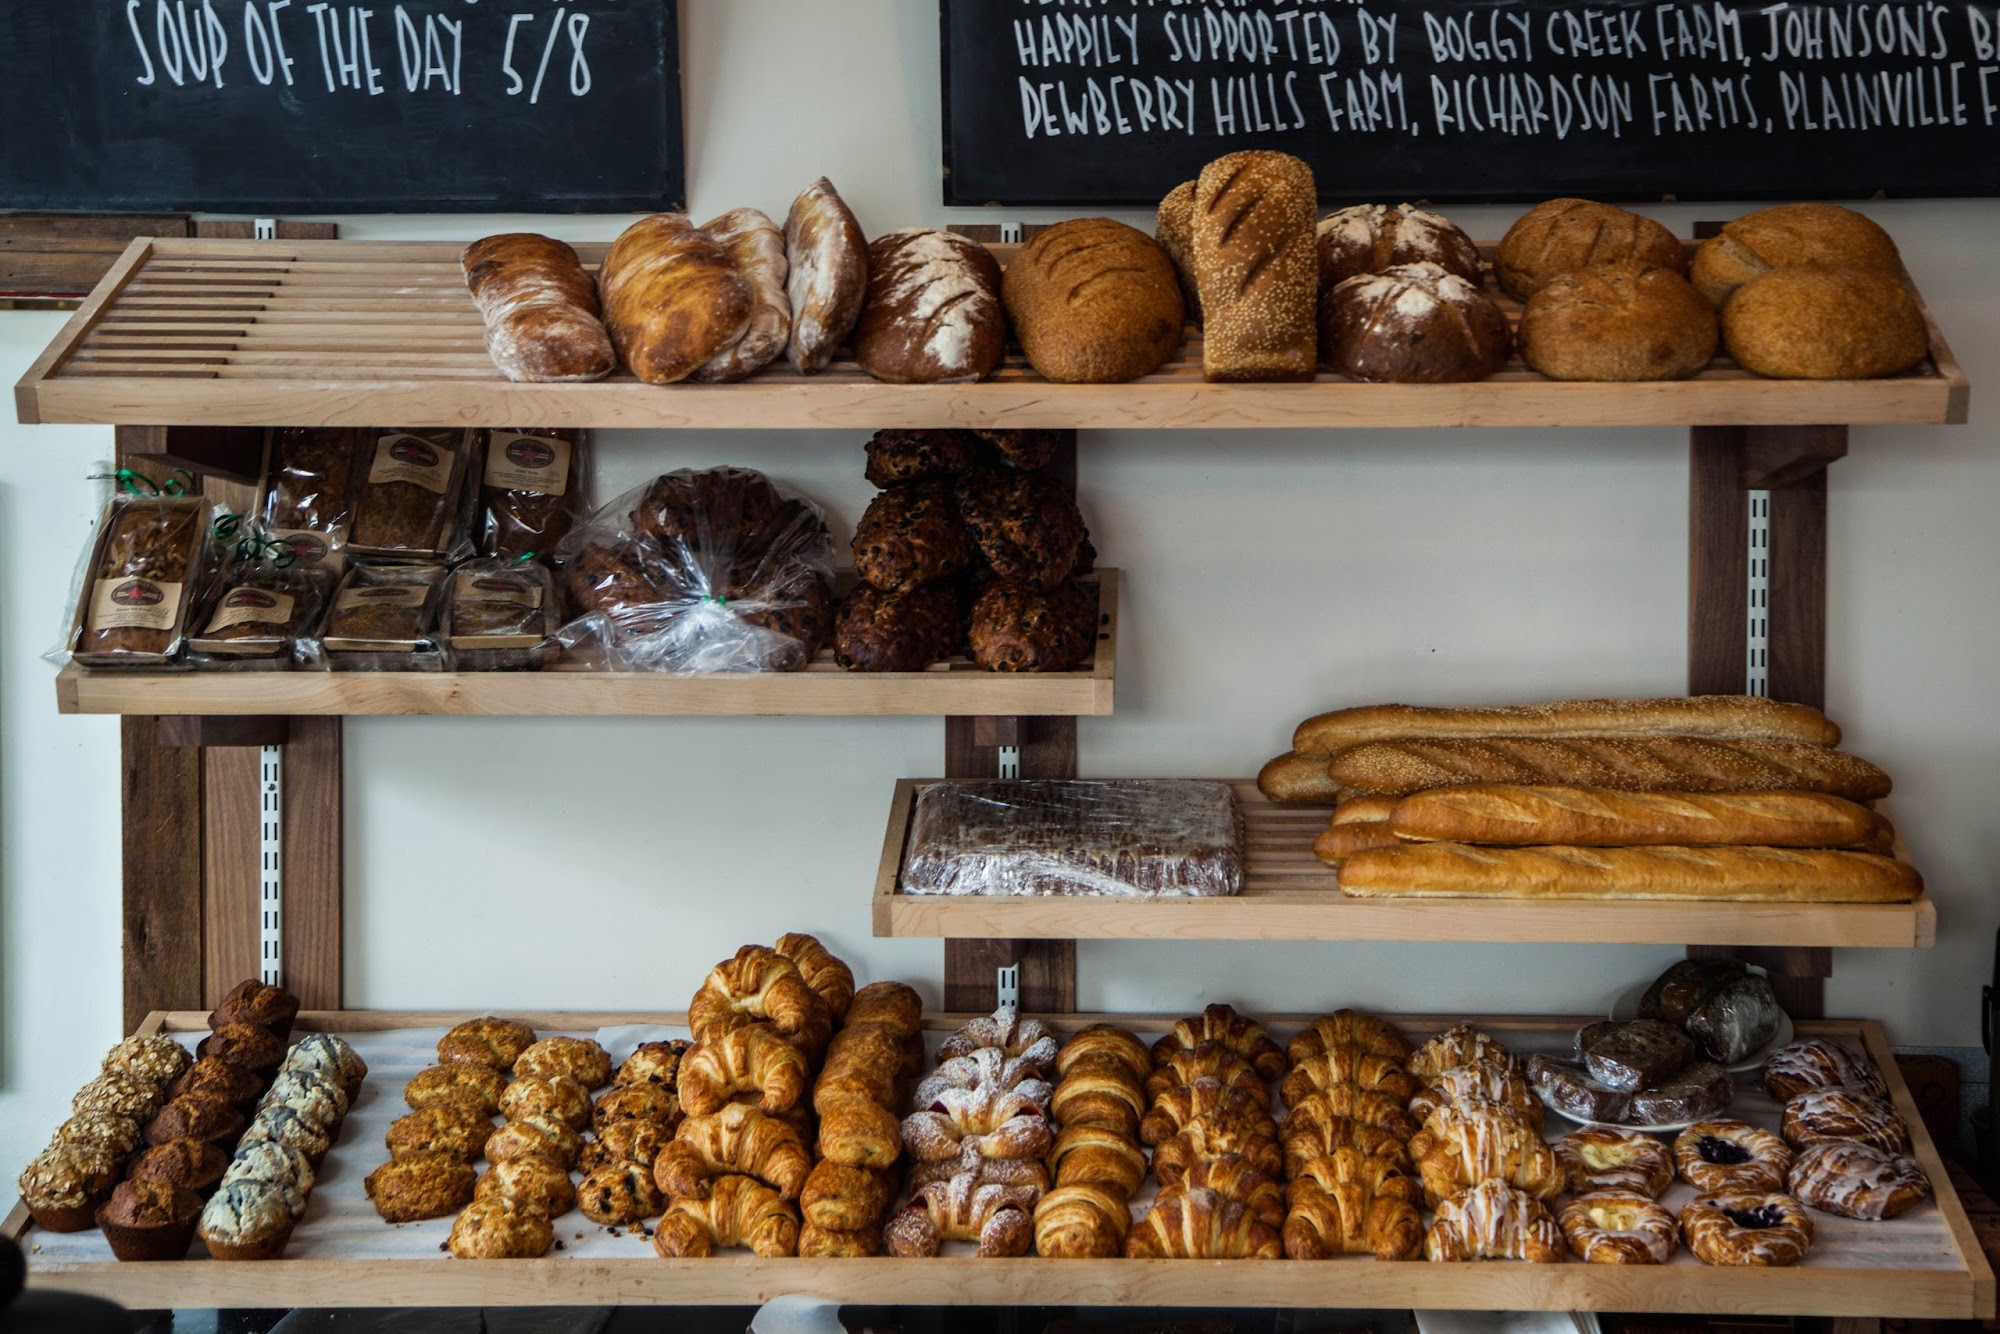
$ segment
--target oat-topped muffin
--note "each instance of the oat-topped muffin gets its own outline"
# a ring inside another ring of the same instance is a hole
[[[283,1252],[299,1214],[303,1212],[303,1196],[292,1187],[261,1181],[243,1180],[226,1184],[211,1197],[199,1218],[196,1230],[216,1260],[259,1260],[275,1258]]]
[[[181,1137],[147,1149],[133,1161],[127,1171],[127,1180],[163,1180],[205,1196],[218,1186],[231,1164],[229,1155],[213,1142]]]
[[[575,1080],[587,1090],[594,1090],[611,1081],[611,1063],[609,1054],[593,1039],[564,1036],[543,1038],[525,1050],[516,1061],[514,1071],[517,1077],[547,1077],[563,1075]]]
[[[464,1208],[454,1223],[447,1243],[452,1256],[465,1259],[536,1258],[546,1253],[553,1241],[553,1227],[548,1217],[498,1196],[475,1201]]]
[[[72,1109],[75,1113],[100,1112],[126,1116],[142,1120],[149,1119],[165,1102],[164,1090],[149,1081],[142,1081],[127,1074],[101,1074],[84,1086],[73,1096]]]
[[[54,1232],[76,1232],[92,1227],[95,1207],[108,1197],[118,1178],[120,1159],[101,1145],[80,1142],[53,1144],[29,1163],[16,1181],[23,1200],[38,1225]]]
[[[215,1056],[259,1073],[273,1072],[283,1061],[287,1051],[284,1040],[267,1028],[247,1023],[230,1023],[216,1029],[197,1046],[197,1057]]]
[[[287,1106],[330,1133],[348,1113],[350,1101],[342,1086],[332,1078],[315,1071],[282,1069],[266,1093],[259,1108],[280,1105]]]
[[[479,1160],[494,1130],[492,1122],[475,1107],[463,1101],[454,1101],[423,1108],[397,1119],[388,1129],[384,1140],[393,1159],[431,1151],[449,1153],[469,1163]]]
[[[495,1165],[478,1180],[474,1199],[504,1198],[521,1207],[549,1218],[557,1217],[574,1207],[575,1191],[568,1172],[550,1159],[531,1156]]]
[[[300,1006],[299,998],[278,987],[248,978],[233,989],[209,1017],[211,1030],[237,1023],[247,1023],[265,1028],[281,1039],[288,1038]]]
[[[129,1037],[115,1045],[105,1057],[102,1066],[103,1073],[121,1073],[164,1087],[180,1077],[191,1065],[193,1058],[179,1040],[164,1034]]]
[[[245,1141],[266,1139],[290,1146],[303,1154],[317,1166],[331,1147],[331,1139],[327,1132],[288,1107],[276,1106],[260,1110],[242,1136]]]
[[[568,1169],[575,1165],[581,1152],[581,1141],[577,1131],[561,1121],[547,1118],[528,1118],[508,1121],[492,1134],[483,1148],[488,1161],[495,1164],[529,1156],[545,1157]]]
[[[203,1206],[199,1197],[189,1189],[164,1180],[144,1179],[120,1183],[95,1218],[115,1256],[122,1261],[174,1260],[185,1256],[193,1236],[195,1221]]]
[[[246,1106],[255,1101],[264,1085],[256,1073],[241,1065],[211,1056],[196,1061],[169,1089],[169,1097],[178,1097],[190,1093],[212,1093],[240,1106]]]
[[[473,1168],[459,1156],[436,1152],[415,1154],[384,1163],[365,1179],[364,1188],[382,1218],[390,1224],[446,1216],[462,1207],[472,1199],[476,1178]]]
[[[405,1087],[404,1099],[411,1108],[418,1109],[453,1101],[472,1104],[489,1116],[500,1110],[502,1092],[507,1086],[506,1077],[493,1067],[468,1063],[432,1065],[412,1077]]]
[[[581,1169],[587,1173],[603,1166],[621,1163],[634,1163],[650,1168],[661,1150],[676,1137],[673,1128],[665,1122],[642,1120],[626,1120],[606,1125],[584,1149],[580,1161]]]
[[[340,1083],[351,1101],[358,1093],[369,1068],[345,1039],[330,1034],[314,1033],[304,1038],[289,1051],[284,1063],[287,1068],[313,1071],[324,1074]]]
[[[73,1116],[59,1125],[54,1138],[55,1143],[91,1143],[100,1145],[122,1158],[138,1150],[144,1143],[142,1122],[133,1117],[107,1112],[84,1112]]]
[[[614,1081],[619,1086],[645,1084],[660,1085],[671,1091],[677,1087],[677,1075],[680,1062],[691,1046],[685,1039],[645,1043],[638,1046],[619,1068]]]
[[[148,1144],[157,1145],[174,1139],[191,1138],[233,1145],[244,1129],[247,1119],[237,1106],[213,1094],[190,1093],[171,1100],[148,1122],[145,1133]]]
[[[486,1066],[503,1073],[511,1073],[520,1055],[536,1042],[536,1033],[528,1025],[512,1020],[486,1016],[459,1024],[447,1032],[437,1045],[437,1058],[442,1065],[460,1063]]]
[[[558,1120],[580,1131],[590,1124],[592,1109],[589,1093],[581,1082],[562,1074],[546,1077],[519,1076],[507,1086],[500,1100],[499,1109],[509,1120],[538,1119]]]
[[[318,1175],[309,1157],[294,1147],[274,1140],[260,1139],[247,1141],[241,1145],[222,1176],[225,1184],[241,1181],[260,1181],[289,1187],[300,1193],[301,1210],[305,1195],[314,1188]]]

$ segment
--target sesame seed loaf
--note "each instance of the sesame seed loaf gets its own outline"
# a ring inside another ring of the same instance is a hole
[[[1313,379],[1316,365],[1318,264],[1316,243],[1317,205],[1311,167],[1291,155],[1265,151],[1230,153],[1206,165],[1197,182],[1193,219],[1193,250],[1204,318],[1204,372],[1209,381],[1300,381]]]
[[[1691,737],[1662,736],[1643,738],[1491,738],[1371,743],[1343,751],[1330,758],[1327,769],[1335,783],[1365,793],[1408,793],[1469,783],[1565,784],[1633,791],[1737,792],[1785,789],[1827,793],[1860,802],[1886,797],[1892,788],[1888,776],[1871,763],[1840,751],[1788,741],[1723,742]]]

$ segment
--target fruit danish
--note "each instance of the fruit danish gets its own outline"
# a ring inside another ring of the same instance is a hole
[[[1739,1120],[1702,1120],[1682,1131],[1674,1140],[1674,1161],[1682,1179],[1702,1193],[1741,1192],[1771,1193],[1783,1188],[1792,1159],[1792,1151],[1778,1135]]]
[[[1677,1248],[1678,1230],[1674,1217],[1649,1196],[1637,1192],[1605,1191],[1582,1194],[1562,1208],[1558,1221],[1572,1251],[1586,1263],[1633,1264],[1665,1264]]]
[[[1710,1265],[1779,1267],[1794,1264],[1811,1248],[1814,1229],[1809,1216],[1797,1201],[1787,1195],[1749,1191],[1731,1191],[1698,1196],[1685,1207],[1680,1218],[1682,1233],[1690,1251],[1703,1262]]]
[[[1671,1186],[1675,1175],[1675,1159],[1661,1142],[1642,1133],[1611,1127],[1591,1126],[1572,1131],[1553,1145],[1565,1171],[1568,1188],[1572,1194],[1581,1195],[1606,1191],[1632,1193],[1656,1200]]]
[[[1827,1142],[1807,1147],[1793,1163],[1787,1180],[1790,1193],[1810,1208],[1848,1218],[1878,1220],[1898,1217],[1931,1196],[1931,1185],[1915,1159],[1856,1142]]]

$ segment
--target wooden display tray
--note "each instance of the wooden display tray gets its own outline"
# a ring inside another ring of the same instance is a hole
[[[1118,639],[1119,570],[1105,567],[1092,575],[1099,592],[1098,640],[1093,661],[1074,671],[1055,673],[992,673],[959,656],[917,673],[868,673],[842,670],[827,648],[801,672],[670,674],[579,671],[560,668],[538,672],[405,673],[298,671],[143,672],[64,666],[55,679],[58,708],[62,714],[182,715],[733,716],[1105,716],[1113,713]]]
[[[780,365],[737,385],[648,387],[622,373],[598,384],[512,384],[497,373],[484,347],[481,319],[466,293],[456,243],[305,242],[145,239],[134,242],[16,389],[20,421],[139,425],[457,426],[472,424],[617,428],[853,428],[979,426],[1023,428],[1176,429],[1391,427],[1553,427],[1959,423],[1968,419],[1969,384],[1933,321],[1931,357],[1908,375],[1871,381],[1779,381],[1753,377],[1724,358],[1686,382],[1603,384],[1554,382],[1515,362],[1484,382],[1444,385],[1370,385],[1326,374],[1311,384],[1209,384],[1203,380],[1198,331],[1161,371],[1129,384],[1055,386],[1036,375],[1014,348],[993,377],[974,385],[900,386],[876,382],[845,356],[811,379]],[[606,247],[585,244],[577,249],[592,264]],[[1519,303],[1500,297],[1512,319]]]
[[[739,1252],[704,1260],[665,1261],[645,1251],[630,1259],[588,1260],[555,1255],[535,1260],[471,1262],[449,1259],[283,1259],[267,1262],[53,1263],[36,1258],[37,1230],[17,1203],[4,1226],[28,1254],[30,1287],[92,1293],[134,1308],[286,1308],[302,1300],[336,1306],[755,1305],[789,1292],[867,1305],[1161,1306],[1682,1312],[1977,1319],[1995,1314],[1994,1276],[1878,1024],[1871,1021],[1799,1021],[1799,1034],[1837,1037],[1863,1045],[1886,1075],[1895,1104],[1912,1129],[1915,1155],[1937,1190],[1937,1212],[1915,1233],[1920,1217],[1854,1226],[1840,1248],[1825,1245],[1794,1269],[1708,1268],[1683,1255],[1666,1267],[1566,1264],[1378,1262],[1364,1256],[1317,1262],[980,1259],[761,1259]],[[445,1026],[463,1013],[335,1012],[301,1014],[300,1027],[348,1032]],[[537,1028],[576,1031],[614,1024],[681,1021],[679,1014],[546,1014],[520,1015]],[[1583,1021],[1573,1018],[1477,1018],[1498,1035],[1555,1035]],[[1167,1028],[1178,1016],[1071,1015],[1048,1021],[1066,1033],[1106,1018],[1144,1032]],[[205,1014],[152,1014],[139,1031],[204,1031]],[[355,1153],[357,1168],[380,1159],[380,1147],[343,1138],[334,1154]],[[1399,1018],[1411,1032],[1436,1031],[1458,1017]],[[967,1016],[930,1015],[926,1027],[952,1030]],[[1308,1019],[1275,1017],[1267,1021],[1281,1037]],[[1851,1237],[1872,1243],[1863,1255]]]
[[[1232,783],[1245,819],[1247,866],[1240,896],[1138,900],[1088,896],[1069,897],[905,895],[898,890],[915,799],[928,780],[899,780],[894,793],[873,901],[874,934],[930,938],[1435,941],[1911,948],[1936,944],[1936,910],[1927,892],[1904,904],[1753,903],[1640,900],[1604,901],[1437,898],[1412,899],[1348,897],[1339,890],[1334,872],[1313,853],[1314,840],[1327,826],[1331,807],[1272,804],[1250,781]]]

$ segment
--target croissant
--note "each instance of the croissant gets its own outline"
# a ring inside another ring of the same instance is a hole
[[[1144,1080],[1152,1069],[1151,1056],[1144,1043],[1130,1032],[1110,1024],[1100,1023],[1088,1026],[1073,1035],[1057,1056],[1056,1070],[1059,1075],[1067,1076],[1074,1065],[1084,1060],[1107,1060],[1121,1064],[1128,1068],[1135,1080]]]
[[[1130,1226],[1130,1213],[1126,1197],[1110,1187],[1094,1184],[1062,1185],[1044,1196],[1034,1210],[1033,1221],[1035,1249],[1043,1257],[1059,1259],[1078,1258],[1112,1258],[1121,1254]]]
[[[746,1246],[761,1258],[792,1256],[798,1248],[800,1223],[796,1210],[770,1187],[748,1176],[728,1175],[712,1180],[708,1196],[674,1198],[654,1231],[654,1248],[664,1258],[696,1258],[709,1256],[715,1248]]]
[[[683,1108],[693,1116],[717,1111],[736,1094],[756,1094],[759,1108],[767,1112],[783,1112],[796,1106],[806,1094],[808,1067],[805,1055],[767,1024],[758,1023],[730,1030],[713,1040],[701,1042],[682,1059],[677,1088]]]
[[[812,1158],[795,1127],[746,1104],[730,1104],[715,1113],[690,1117],[683,1121],[674,1139],[654,1160],[654,1175],[661,1189],[672,1197],[704,1195],[712,1178],[732,1174],[748,1175],[771,1185],[783,1200],[797,1200],[812,1169]]]
[[[697,1042],[705,1043],[730,1031],[758,1021],[768,1022],[782,1037],[794,1038],[826,1026],[830,1037],[830,1019],[824,1003],[808,984],[793,961],[767,946],[745,945],[734,956],[713,967],[689,1006],[689,1023]]]
[[[1499,1181],[1541,1200],[1552,1199],[1567,1187],[1566,1173],[1553,1149],[1511,1109],[1488,1103],[1473,1103],[1461,1108],[1439,1108],[1427,1122],[1424,1133],[1412,1144],[1426,1196],[1433,1207],[1469,1186],[1486,1181]]]
[[[1338,1085],[1348,1085],[1358,1089],[1380,1091],[1404,1106],[1422,1090],[1422,1084],[1393,1061],[1368,1053],[1356,1045],[1340,1045],[1297,1064],[1281,1084],[1281,1095],[1288,1104],[1299,1102],[1319,1090]]]
[[[1287,1055],[1294,1064],[1341,1045],[1357,1045],[1370,1052],[1401,1063],[1407,1061],[1412,1054],[1412,1048],[1406,1037],[1391,1024],[1376,1016],[1348,1009],[1341,1009],[1328,1016],[1318,1019],[1292,1039],[1287,1048]]]
[[[1157,1147],[1153,1159],[1154,1174],[1163,1186],[1175,1184],[1199,1162],[1231,1153],[1241,1154],[1256,1169],[1275,1178],[1283,1171],[1284,1155],[1277,1143],[1254,1124],[1242,1121],[1233,1122],[1205,1116],[1197,1118],[1183,1130]]]
[[[1213,1115],[1250,1122],[1265,1134],[1275,1138],[1277,1128],[1263,1103],[1240,1088],[1231,1087],[1216,1079],[1203,1078],[1190,1085],[1178,1087],[1162,1095],[1142,1119],[1139,1135],[1144,1143],[1156,1146],[1178,1133],[1198,1117]]]
[[[1365,1185],[1354,1183],[1325,1188],[1309,1180],[1294,1183],[1281,1233],[1286,1256],[1295,1260],[1315,1260],[1350,1254],[1371,1254],[1380,1261],[1413,1259],[1425,1240],[1420,1213],[1406,1198],[1374,1194]]]
[[[887,1028],[873,1025],[847,1026],[831,1040],[820,1075],[813,1088],[814,1107],[823,1113],[827,1104],[842,1098],[862,1097],[886,1107],[897,1106],[903,1078],[903,1055],[901,1041]]]
[[[825,1160],[816,1165],[807,1178],[799,1197],[801,1214],[806,1225],[837,1233],[867,1231],[879,1237],[879,1224],[894,1195],[893,1173],[847,1166]]]
[[[1544,1119],[1544,1106],[1516,1067],[1490,1061],[1481,1061],[1440,1071],[1410,1102],[1410,1112],[1418,1119],[1427,1119],[1439,1106],[1461,1106],[1473,1100],[1501,1103],[1518,1112],[1533,1127],[1539,1129]]]
[[[1372,1125],[1348,1117],[1320,1116],[1300,1119],[1288,1117],[1283,1139],[1287,1174],[1293,1177],[1309,1174],[1309,1164],[1343,1152],[1351,1152],[1370,1159],[1377,1159],[1405,1174],[1415,1170],[1403,1140]]]
[[[1032,1214],[1039,1199],[1030,1189],[978,1183],[967,1173],[947,1181],[928,1184],[884,1229],[884,1243],[891,1254],[906,1257],[936,1256],[945,1240],[977,1241],[979,1258],[1025,1255],[1033,1240]]]
[[[1437,1035],[1422,1045],[1405,1064],[1410,1073],[1425,1081],[1433,1079],[1443,1070],[1484,1061],[1516,1067],[1520,1064],[1510,1051],[1495,1038],[1474,1026],[1461,1024]]]
[[[1398,1199],[1417,1207],[1424,1205],[1424,1194],[1420,1182],[1412,1176],[1406,1162],[1384,1155],[1372,1155],[1357,1147],[1345,1146],[1287,1165],[1291,1178],[1286,1189],[1288,1204],[1294,1191],[1320,1190],[1330,1192],[1342,1187],[1359,1186],[1375,1196]]]
[[[1072,1065],[1056,1087],[1048,1108],[1057,1122],[1063,1126],[1086,1125],[1108,1129],[1128,1137],[1137,1135],[1144,1108],[1144,1093],[1139,1083],[1120,1060],[1094,1059]]]
[[[882,1234],[878,1225],[847,1231],[823,1229],[807,1221],[800,1229],[797,1250],[799,1257],[816,1258],[865,1258],[881,1254]]]
[[[1057,1054],[1057,1040],[1040,1020],[1021,1019],[1014,1008],[1002,1006],[991,1016],[972,1019],[941,1044],[937,1055],[941,1062],[985,1048],[997,1048],[1008,1058],[1020,1058],[1037,1067],[1043,1076],[1053,1071]]]
[[[1360,1121],[1406,1141],[1417,1132],[1417,1125],[1409,1116],[1402,1102],[1379,1090],[1364,1090],[1348,1084],[1336,1084],[1312,1092],[1289,1105],[1282,1128],[1284,1137],[1288,1139],[1296,1133],[1305,1131],[1315,1123],[1326,1119],[1345,1118]]]
[[[1180,1020],[1168,1034],[1157,1041],[1151,1050],[1155,1066],[1163,1064],[1167,1053],[1192,1049],[1205,1041],[1218,1041],[1246,1060],[1266,1079],[1279,1079],[1285,1074],[1288,1064],[1284,1053],[1257,1022],[1239,1014],[1228,1004],[1215,1004],[1207,1007],[1200,1016]]]
[[[1035,1101],[1046,1110],[1053,1095],[1052,1087],[1040,1077],[1043,1071],[1033,1064],[1020,1058],[1007,1058],[998,1048],[982,1048],[970,1054],[945,1060],[919,1085],[912,1102],[915,1107],[928,1107],[947,1089],[968,1089],[987,1087],[1002,1091],[1015,1091]]]
[[[818,939],[810,934],[789,933],[779,937],[775,944],[776,951],[793,962],[806,982],[821,998],[835,1024],[844,1021],[855,990],[854,976],[848,965],[826,949]]]
[[[1513,1259],[1541,1263],[1562,1262],[1568,1252],[1560,1227],[1540,1202],[1502,1182],[1488,1180],[1471,1187],[1439,1206],[1423,1245],[1430,1261],[1453,1262],[1492,1259]]]
[[[901,1124],[895,1114],[878,1103],[863,1098],[844,1098],[829,1104],[821,1110],[816,1146],[821,1157],[835,1163],[854,1168],[886,1169],[895,1166],[903,1147]]]
[[[1167,1052],[1164,1062],[1146,1079],[1145,1092],[1149,1101],[1155,1102],[1175,1088],[1192,1084],[1198,1079],[1211,1078],[1246,1091],[1268,1108],[1271,1101],[1268,1082],[1250,1066],[1248,1061],[1220,1042],[1206,1041],[1191,1049]]]
[[[1146,1155],[1131,1138],[1112,1129],[1091,1125],[1067,1123],[1057,1138],[1048,1160],[1058,1186],[1079,1185],[1101,1186],[1115,1190],[1123,1197],[1131,1196],[1143,1182],[1147,1169]]]
[[[905,1040],[920,1035],[922,1028],[922,1001],[915,989],[899,982],[876,982],[863,987],[854,993],[847,1010],[845,1024],[848,1029],[872,1025],[886,1028],[899,1039]]]
[[[1228,1153],[1194,1164],[1178,1182],[1162,1191],[1182,1192],[1193,1189],[1210,1189],[1226,1200],[1233,1200],[1244,1205],[1255,1219],[1274,1228],[1280,1227],[1284,1220],[1286,1208],[1283,1194],[1275,1178],[1255,1168],[1241,1154]]]
[[[1143,1219],[1133,1226],[1125,1240],[1124,1255],[1133,1258],[1216,1259],[1282,1259],[1279,1231],[1255,1219],[1241,1202],[1225,1199],[1209,1188],[1162,1194]]]

